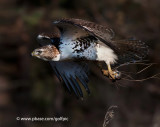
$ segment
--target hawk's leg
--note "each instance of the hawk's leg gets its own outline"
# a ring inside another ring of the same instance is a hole
[[[114,80],[119,80],[121,77],[121,73],[119,71],[115,70],[112,71],[110,64],[107,64],[108,70],[102,69],[103,74],[111,79],[111,80],[116,81]]]
[[[102,70],[103,74],[113,80],[115,80],[115,74],[112,70],[110,64],[107,64],[108,70]]]

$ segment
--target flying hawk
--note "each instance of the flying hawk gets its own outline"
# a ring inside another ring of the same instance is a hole
[[[120,79],[121,75],[119,71],[111,69],[111,65],[132,61],[141,60],[147,55],[148,51],[148,47],[144,43],[139,40],[128,39],[124,40],[114,40],[114,33],[112,29],[106,27],[92,22],[79,19],[60,19],[62,20],[57,20],[52,23],[58,28],[60,33],[60,37],[55,37],[54,34],[42,34],[38,35],[37,39],[42,47],[35,49],[31,55],[46,61],[49,61],[59,80],[63,80],[70,93],[73,90],[77,97],[83,97],[83,93],[81,89],[80,84],[84,86],[87,92],[90,93],[90,91],[87,84],[89,80],[88,77],[88,66],[86,60],[92,61],[96,61],[100,62],[102,61],[106,63],[108,69],[102,69],[103,74],[108,77],[114,81]]]

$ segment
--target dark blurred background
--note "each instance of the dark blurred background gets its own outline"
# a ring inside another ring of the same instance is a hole
[[[152,0],[82,0],[78,1],[74,0],[0,0],[0,127],[39,127],[44,126],[51,127],[102,127],[105,114],[109,106],[116,105],[119,107],[114,119],[109,126],[114,127],[160,127],[160,80],[156,79],[151,79],[144,82],[135,82],[127,81],[123,82],[119,81],[117,84],[125,85],[126,87],[117,86],[109,80],[101,75],[101,74],[96,68],[92,68],[93,71],[90,76],[89,86],[91,90],[91,94],[89,97],[85,92],[85,97],[83,101],[77,100],[73,92],[70,96],[62,86],[54,74],[49,64],[41,60],[33,58],[30,55],[31,51],[38,46],[36,39],[37,35],[43,31],[51,30],[52,20],[59,18],[81,18],[96,22],[100,24],[109,26],[116,32],[117,37],[122,38],[128,38],[135,37],[144,41],[148,44],[151,50],[150,62],[160,63],[160,10],[160,1],[158,0],[150,1]],[[68,122],[43,122],[17,121],[15,117],[36,117],[57,117],[61,116],[70,118]],[[151,70],[143,73],[142,78],[153,75],[160,72],[160,66],[156,65],[149,69]],[[139,67],[126,67],[124,71],[135,71]]]

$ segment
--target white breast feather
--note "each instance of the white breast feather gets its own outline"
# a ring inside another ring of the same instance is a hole
[[[115,54],[113,50],[106,45],[102,44],[97,44],[97,48],[96,46],[97,52],[97,60],[100,61],[105,61],[108,65],[109,63],[112,64],[116,63],[116,61],[118,58],[116,54]]]
[[[87,36],[88,33],[83,30],[76,27],[70,26],[70,29],[65,31],[63,35],[61,35],[61,40],[62,44],[60,45],[60,49],[61,53],[60,60],[68,59],[72,59],[74,57],[78,57],[76,56],[83,57],[85,56],[88,60],[93,60],[104,61],[108,64],[114,64],[118,58],[116,54],[115,54],[113,50],[103,43],[99,41],[98,44],[94,43],[91,43],[90,47],[89,47],[82,52],[79,53],[75,52],[75,48],[74,48],[76,44],[76,41],[73,41],[80,37],[85,36]],[[81,48],[80,45],[76,47],[77,51],[78,50]]]
[[[77,54],[72,52],[74,52],[74,51],[73,47],[74,48],[76,44],[77,43],[73,40],[75,40],[80,37],[83,36],[87,36],[85,35],[89,34],[82,29],[78,29],[80,28],[73,26],[69,26],[70,29],[67,31],[62,35],[61,36],[61,40],[62,44],[60,45],[61,55],[60,59],[63,60],[63,59],[67,59],[72,58],[77,56]],[[76,47],[76,49],[80,49],[80,45]]]
[[[91,43],[90,47],[88,47],[88,48],[84,50],[84,52],[78,54],[83,57],[85,56],[85,58],[87,58],[89,60],[96,60],[97,56],[96,52],[97,53],[95,46],[96,48],[96,43],[92,42],[94,43]]]

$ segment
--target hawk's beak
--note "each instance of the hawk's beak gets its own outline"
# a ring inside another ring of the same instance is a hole
[[[31,56],[36,56],[36,54],[34,50],[31,54]]]

